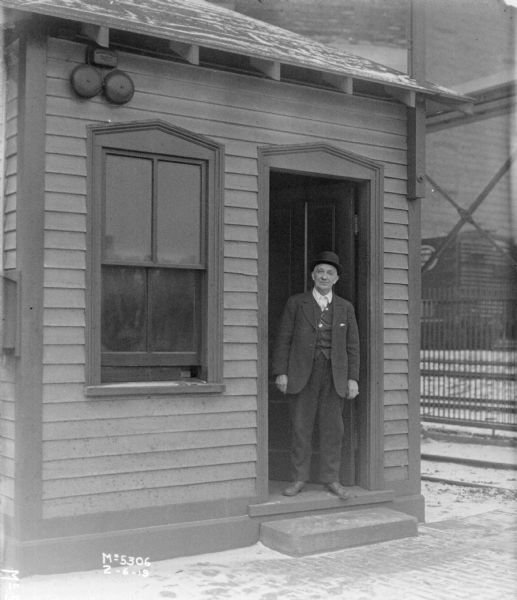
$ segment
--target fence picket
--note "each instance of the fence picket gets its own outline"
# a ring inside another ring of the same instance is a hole
[[[437,288],[426,290],[422,302],[421,393],[421,411],[423,420],[517,430],[517,290],[508,286],[495,286],[486,288],[472,287],[450,288]]]

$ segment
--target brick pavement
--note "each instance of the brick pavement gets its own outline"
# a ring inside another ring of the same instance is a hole
[[[292,558],[264,549],[255,556],[246,557],[246,551],[232,553],[230,561],[225,553],[209,555],[205,557],[164,561],[153,564],[149,578],[106,576],[98,572],[27,578],[21,582],[16,600],[161,600],[168,598],[179,600],[324,600],[514,600],[517,596],[517,515],[507,510],[498,510],[466,518],[421,525],[418,537],[393,541],[301,558]]]

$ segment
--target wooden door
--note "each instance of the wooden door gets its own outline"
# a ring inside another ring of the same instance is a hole
[[[269,356],[271,360],[275,340],[275,336],[284,306],[289,296],[312,288],[310,265],[313,258],[323,250],[332,250],[339,255],[343,273],[335,287],[336,293],[354,303],[356,294],[356,265],[355,214],[357,191],[355,183],[347,180],[317,177],[271,171],[270,176],[269,265]],[[269,396],[269,478],[276,480],[289,480],[291,476],[289,451],[291,434],[289,413],[290,397],[279,393],[274,384],[274,378],[270,373],[268,386]],[[355,448],[357,436],[352,402],[346,401],[344,411],[345,433],[341,477],[342,483],[350,485],[355,482]],[[313,448],[312,480],[317,481],[318,438],[316,426]]]

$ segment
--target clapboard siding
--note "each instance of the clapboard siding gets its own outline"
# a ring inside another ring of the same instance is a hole
[[[409,325],[408,308],[409,289],[408,230],[409,219],[406,197],[399,197],[398,204],[395,195],[391,194],[389,207],[385,205],[384,216],[385,253],[384,258],[384,292],[385,296],[384,327],[385,359],[384,394],[385,419],[386,423],[398,423],[408,418],[409,363],[408,358]],[[400,481],[407,477],[409,460],[409,438],[406,431],[400,432],[397,427],[385,431],[384,446],[385,480],[391,482]]]
[[[1,71],[5,79],[3,88],[5,103],[2,111],[4,142],[2,149],[3,159],[0,163],[4,171],[0,179],[3,185],[3,198],[0,222],[2,229],[0,238],[2,242],[0,266],[0,270],[8,271],[16,269],[16,225],[18,157],[17,152],[18,117],[17,111],[18,99],[17,74],[18,70],[18,43],[4,49],[5,70]],[[0,513],[10,516],[14,515],[15,492],[14,477],[15,443],[15,403],[15,357],[4,353],[0,365]],[[0,308],[3,308],[3,298],[0,298]]]
[[[249,479],[254,477],[255,462],[233,463],[230,470],[227,465],[215,465],[210,462],[207,466],[174,469],[169,467],[161,470],[140,472],[141,473],[121,473],[114,475],[99,475],[53,480],[46,480],[43,487],[43,496],[44,500],[56,498],[62,499],[71,497],[115,492],[145,490],[155,488],[158,480],[160,488],[170,488],[183,486],[198,485],[204,483],[231,480]]]
[[[220,481],[193,483],[186,485],[170,487],[148,487],[147,489],[122,492],[116,492],[61,498],[54,498],[43,501],[43,514],[45,518],[50,518],[72,516],[79,514],[94,514],[102,512],[130,510],[199,502],[221,498],[253,497],[255,493],[255,477],[246,479],[224,479]]]
[[[255,459],[255,449],[253,445],[243,445],[241,446],[187,450],[180,450],[135,454],[131,455],[130,460],[123,456],[116,456],[57,460],[45,466],[44,478],[48,480],[55,480],[68,478],[91,477],[98,475],[114,475],[122,473],[141,473],[149,471],[162,471],[169,468],[174,469],[215,465],[225,465],[231,462],[236,463],[249,463]]]
[[[0,512],[13,517],[15,496],[14,489],[15,429],[14,416],[15,418],[14,405],[14,363],[8,357],[4,357],[0,370]]]
[[[43,446],[43,455],[44,461],[60,460],[64,458],[71,458],[116,455],[124,455],[129,456],[136,453],[208,448],[237,446],[256,443],[256,432],[254,428],[246,429],[226,429],[196,431],[194,436],[191,431],[171,433],[156,433],[145,435],[126,435],[74,440],[57,440],[45,442]]]
[[[84,393],[79,397],[79,389],[70,384],[55,384],[46,388],[53,395],[47,399],[43,407],[44,418],[46,422],[73,421],[96,419],[134,418],[153,416],[195,415],[207,412],[219,414],[229,412],[247,412],[256,410],[256,399],[249,397],[240,397],[226,398],[219,396],[211,398],[197,397],[192,397],[177,399],[166,397],[146,397],[145,403],[137,396],[122,397],[122,401],[118,398],[114,400],[100,400],[93,402],[84,400]]]
[[[137,90],[131,104],[114,109],[100,97],[84,102],[70,95],[69,75],[74,66],[84,61],[84,47],[64,41],[51,40],[48,53],[45,204],[44,421],[44,513],[46,517],[71,515],[186,502],[255,493],[253,462],[257,461],[258,299],[258,178],[257,145],[325,142],[385,163],[385,321],[386,389],[400,394],[400,402],[386,405],[386,409],[403,407],[407,396],[408,216],[406,204],[406,112],[402,105],[308,89],[300,96],[298,87],[121,53],[118,66],[132,75]],[[89,401],[84,398],[85,362],[86,179],[86,125],[100,122],[153,119],[160,119],[209,137],[225,145],[224,209],[224,395],[219,397],[123,398]],[[389,468],[403,450],[408,417],[387,410],[386,421],[396,429],[386,429],[386,464]]]
[[[203,414],[181,415],[142,416],[129,418],[119,418],[48,422],[43,427],[43,440],[77,440],[87,438],[99,438],[125,435],[129,432],[133,435],[160,433],[193,432],[207,430],[213,431],[223,429],[233,428],[238,429],[256,427],[255,411],[246,412],[228,412],[220,413],[208,412]]]

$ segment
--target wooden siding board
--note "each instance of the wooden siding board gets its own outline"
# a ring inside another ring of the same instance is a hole
[[[56,173],[56,174],[48,173],[45,178],[45,192],[58,193],[67,193],[81,195],[86,195],[86,177],[84,176],[69,175]]]
[[[224,342],[234,343],[255,344],[257,343],[257,330],[256,328],[241,326],[224,326]]]
[[[75,364],[84,365],[85,361],[85,352],[84,345],[61,344],[48,345],[44,345],[43,354],[43,363],[46,365],[70,365]]]
[[[384,344],[384,358],[387,359],[392,358],[390,359],[407,360],[408,358],[408,350],[407,345],[403,344]]]
[[[258,351],[256,344],[236,344],[224,343],[224,361],[241,360],[256,360]]]
[[[408,433],[408,423],[407,419],[401,419],[403,420],[385,421],[384,428],[384,432],[385,436],[403,433]]]
[[[78,346],[82,348],[83,358],[84,361],[85,327],[44,327],[44,344],[47,346],[53,345],[68,346]]]
[[[45,267],[53,268],[76,269],[86,269],[85,254],[84,250],[80,250],[50,249],[47,248],[45,252]]]
[[[192,415],[152,416],[146,417],[142,416],[130,418],[94,419],[90,420],[72,421],[46,422],[43,428],[43,440],[48,441],[88,439],[121,436],[125,436],[131,431],[131,435],[138,435],[160,433],[194,432],[208,430],[216,430],[232,428],[239,429],[255,427],[256,423],[254,411],[246,412],[209,413]]]
[[[405,300],[385,300],[384,305],[384,315],[408,315],[408,302]]]
[[[224,276],[224,287],[225,291],[230,293],[234,292],[255,293],[258,288],[257,278],[254,276],[242,275],[230,273],[226,273]]]
[[[8,477],[14,480],[15,474],[15,463],[14,459],[5,456],[1,456],[0,461],[0,471],[4,477]]]
[[[85,368],[84,364],[56,364],[58,365],[46,364],[43,365],[43,383],[83,383],[84,386],[85,376]]]
[[[239,225],[237,226],[230,226],[226,225],[224,228],[224,239],[228,241],[233,241],[254,242],[258,242],[258,230],[254,227],[248,227]]]
[[[384,325],[385,329],[396,329],[407,330],[409,321],[408,315],[404,314],[391,314],[389,313],[385,315],[384,321]]]
[[[240,396],[244,395],[255,396],[257,395],[257,380],[249,378],[251,379],[231,379],[225,380],[226,392],[228,396],[236,395]]]
[[[234,273],[246,275],[250,275],[257,276],[258,269],[257,266],[257,260],[253,259],[229,258],[225,258],[224,263],[224,269],[225,273]]]
[[[76,214],[82,214],[86,215],[86,200],[84,195],[60,192],[47,192],[45,195],[45,204],[46,210],[49,214],[52,210],[58,214],[53,216],[53,218],[57,218],[61,214],[65,220],[69,215]]]
[[[44,317],[43,326],[60,326],[85,327],[85,313],[83,309],[73,308],[75,309],[67,308],[46,308],[44,312]]]
[[[384,469],[384,475],[386,482],[393,482],[404,481],[408,479],[408,467],[406,466],[401,467],[397,466],[395,467],[388,467]]]
[[[47,480],[43,482],[43,500],[58,498],[63,499],[69,497],[90,495],[126,491],[134,491],[148,489],[171,488],[188,485],[196,485],[213,482],[254,478],[255,462],[239,463],[218,465],[210,464],[198,467],[174,468],[143,472],[87,476],[67,479]]]
[[[389,284],[399,284],[408,285],[409,281],[409,275],[407,270],[401,269],[393,269],[389,268],[384,270],[384,283]]]
[[[155,452],[164,451],[247,445],[256,443],[256,435],[255,428],[234,430],[228,429],[197,431],[194,437],[191,432],[161,433],[142,435],[131,435],[75,440],[56,440],[43,442],[43,460],[47,461],[66,458],[90,457],[112,455],[133,454],[141,452],[148,452],[151,447]]]
[[[225,293],[224,298],[224,308],[227,309],[241,308],[244,309],[258,309],[257,295],[256,292],[252,293],[242,292],[235,292],[231,293]]]
[[[407,452],[409,442],[407,434],[393,434],[395,435],[386,436],[384,442],[384,446],[386,451],[399,450],[406,450]]]
[[[385,467],[399,467],[408,465],[408,454],[407,450],[389,450],[385,452]]]
[[[239,208],[256,209],[258,200],[256,192],[236,191],[227,189],[225,193],[225,206]],[[256,151],[255,145],[254,147]]]
[[[385,391],[396,390],[408,390],[408,374],[400,374],[386,373],[384,376],[384,387]]]
[[[247,412],[256,410],[256,399],[249,397],[232,397],[220,396],[209,398],[187,396],[183,398],[170,397],[160,398],[149,396],[143,403],[141,398],[126,398],[121,402],[117,400],[100,400],[93,402],[84,400],[84,396],[80,399],[74,395],[79,390],[79,386],[71,384],[49,385],[45,386],[45,392],[52,392],[44,397],[45,402],[43,412],[45,422],[76,421],[99,419],[138,418],[179,415],[197,415],[207,413]]]
[[[409,402],[409,397],[408,390],[385,390],[384,395],[384,406],[403,405],[407,405]],[[407,364],[407,361],[404,362]]]
[[[407,419],[408,415],[408,408],[407,403],[403,405],[391,405],[385,407],[385,421],[395,420],[394,421]]]
[[[258,376],[257,361],[249,360],[251,361],[231,361],[225,362],[224,367],[224,377],[226,380],[230,378],[257,378]]]
[[[385,329],[384,335],[385,343],[388,344],[406,344],[408,340],[408,333],[407,329]]]
[[[241,259],[258,259],[257,248],[257,243],[237,242],[225,242],[224,249],[225,257],[229,257]]]
[[[226,224],[228,224],[252,227],[258,227],[258,219],[257,210],[253,209],[227,207],[224,212],[224,220]]]
[[[408,300],[409,295],[408,292],[408,285],[400,284],[385,284],[384,289],[384,295],[385,299],[390,300]]]
[[[46,203],[47,209],[45,215],[45,228],[47,232],[75,232],[86,233],[86,218],[84,214],[66,213],[62,211],[54,212],[48,210],[48,203]],[[80,249],[85,249],[84,242]],[[45,237],[47,242],[52,238]]]
[[[386,223],[404,225],[408,225],[408,213],[407,208],[402,210],[396,209],[391,209],[385,208],[384,213],[384,222]]]
[[[175,504],[199,502],[221,498],[253,497],[255,493],[255,478],[232,481],[220,481],[208,483],[193,484],[168,488],[153,488],[123,492],[117,492],[60,499],[56,498],[43,501],[43,517],[48,518],[61,517],[145,508]]]
[[[84,290],[78,289],[60,288],[45,288],[44,293],[44,304],[45,308],[50,308],[81,309],[85,309],[85,297]]]
[[[84,477],[99,475],[116,475],[122,473],[137,473],[147,471],[161,471],[167,469],[175,469],[193,467],[201,467],[211,465],[222,465],[252,462],[256,459],[256,449],[254,445],[186,450],[167,452],[153,452],[131,455],[57,460],[43,464],[43,474],[44,480],[53,480]]]
[[[401,373],[408,373],[408,361],[400,360],[384,360],[384,374]],[[385,400],[386,403],[386,397]]]
[[[258,327],[258,315],[256,310],[230,309],[224,310],[224,325],[228,325],[235,326],[241,325],[251,327]]]
[[[407,256],[409,247],[407,239],[390,239],[389,236],[385,236],[384,245],[384,249],[385,253],[401,254]]]
[[[82,269],[61,269],[45,268],[44,283],[45,288],[80,289],[84,290],[86,288],[85,275],[85,271]]]
[[[394,269],[407,270],[409,265],[408,262],[408,256],[404,254],[396,253],[384,252],[384,265],[385,269]]]

